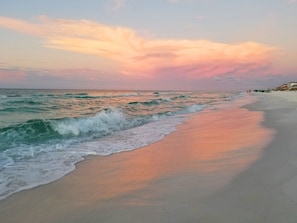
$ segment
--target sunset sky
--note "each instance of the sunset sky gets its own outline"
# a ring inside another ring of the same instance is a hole
[[[274,87],[289,81],[297,81],[297,0],[141,0],[25,0],[0,0],[0,88],[72,88],[154,90],[242,90]]]

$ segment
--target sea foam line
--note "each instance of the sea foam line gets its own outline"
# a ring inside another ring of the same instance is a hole
[[[37,156],[34,156],[29,159],[10,164],[0,170],[0,178],[2,179],[0,183],[0,199],[4,199],[10,195],[20,191],[49,183],[59,179],[75,169],[75,164],[84,159],[85,156],[92,155],[96,155],[105,156],[120,152],[134,150],[158,141],[164,138],[168,134],[176,130],[176,126],[180,124],[185,118],[185,116],[178,116],[165,119],[115,133],[111,135],[95,140],[71,145],[67,150],[58,150],[47,153],[41,153]],[[48,145],[46,146],[50,147],[53,145]]]

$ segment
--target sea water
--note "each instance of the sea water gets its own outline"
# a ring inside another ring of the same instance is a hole
[[[99,155],[104,156],[120,152],[132,150],[148,145],[162,139],[167,134],[173,131],[185,119],[187,114],[199,112],[216,104],[234,100],[239,94],[233,93],[178,92],[174,91],[163,91],[159,92],[147,91],[110,91],[88,90],[35,90],[13,89],[0,89],[0,200],[16,192],[54,181],[75,169],[75,164],[88,155]]]

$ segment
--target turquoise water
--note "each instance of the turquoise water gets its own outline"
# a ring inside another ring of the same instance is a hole
[[[134,91],[103,91],[81,90],[32,90],[0,89],[0,199],[21,190],[48,183],[60,178],[74,169],[74,164],[81,160],[88,155],[108,155],[119,152],[136,149],[160,140],[167,134],[175,130],[176,126],[184,120],[186,114],[198,112],[214,104],[232,100],[237,95],[226,93],[179,92],[170,91],[166,92]]]

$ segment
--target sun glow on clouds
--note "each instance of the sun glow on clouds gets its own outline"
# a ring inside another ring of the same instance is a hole
[[[4,17],[0,17],[0,26],[23,33],[40,37],[44,39],[44,47],[52,48],[76,52],[86,54],[90,54],[109,59],[118,63],[120,68],[120,72],[125,75],[140,75],[150,77],[162,75],[178,75],[192,79],[212,77],[227,74],[248,74],[252,72],[262,71],[268,68],[277,49],[273,47],[268,46],[254,42],[249,42],[234,44],[229,44],[213,42],[208,40],[189,40],[146,38],[141,37],[136,31],[128,28],[108,26],[93,22],[84,20],[75,20],[53,19],[40,15],[38,23],[31,23],[19,20]]]

